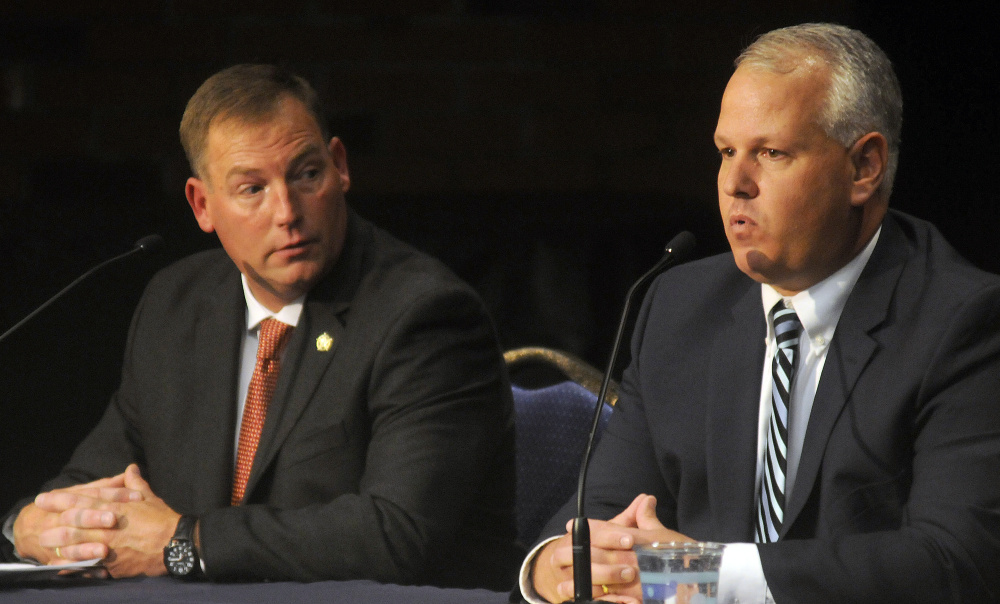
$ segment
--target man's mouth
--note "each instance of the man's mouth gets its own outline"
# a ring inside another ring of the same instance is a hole
[[[280,249],[284,250],[301,249],[311,244],[315,240],[303,238],[292,242]]]
[[[315,241],[311,239],[300,239],[275,250],[275,253],[285,255],[291,255],[293,256],[306,250]]]

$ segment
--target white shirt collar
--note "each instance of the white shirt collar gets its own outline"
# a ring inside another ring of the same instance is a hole
[[[241,280],[247,308],[247,332],[253,332],[264,319],[272,317],[288,325],[296,326],[303,310],[305,295],[298,298],[276,313],[271,311],[256,300],[249,288],[246,277],[241,272]]]
[[[768,336],[770,339],[773,328],[769,315],[771,308],[783,298],[787,306],[794,309],[802,325],[805,333],[815,347],[822,348],[829,344],[848,297],[875,248],[881,232],[881,226],[865,248],[846,265],[822,281],[805,290],[790,297],[784,297],[768,284],[762,284],[762,299],[764,312],[768,322]]]

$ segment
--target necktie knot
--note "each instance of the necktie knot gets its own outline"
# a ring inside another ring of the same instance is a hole
[[[779,302],[771,310],[772,323],[774,327],[775,337],[777,345],[781,348],[787,348],[796,346],[803,327],[794,309],[786,307],[783,302]]]
[[[267,318],[261,322],[258,334],[258,343],[257,360],[269,360],[278,358],[292,331],[292,326],[272,318]]]

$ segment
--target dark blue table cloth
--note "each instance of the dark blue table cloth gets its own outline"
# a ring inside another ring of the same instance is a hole
[[[60,579],[43,583],[26,583],[0,586],[0,603],[35,604],[170,604],[315,604],[319,603],[360,604],[400,603],[413,604],[506,604],[509,594],[480,590],[447,589],[425,586],[400,586],[363,580],[304,583],[283,582],[220,584],[204,582],[188,582],[166,577],[138,579],[108,580]]]

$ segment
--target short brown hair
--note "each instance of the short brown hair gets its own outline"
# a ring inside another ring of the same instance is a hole
[[[252,123],[259,123],[274,115],[281,101],[289,97],[300,100],[316,121],[325,139],[330,136],[316,92],[306,80],[279,66],[264,64],[239,64],[223,70],[209,77],[197,90],[188,102],[180,124],[180,138],[192,171],[197,176],[201,177],[209,130],[213,122],[231,119],[237,119]]]

